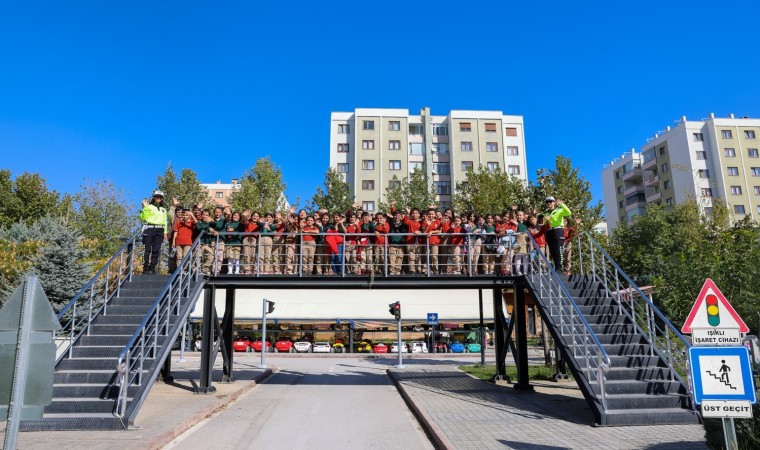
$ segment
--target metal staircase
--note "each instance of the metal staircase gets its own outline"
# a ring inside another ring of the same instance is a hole
[[[541,251],[534,251],[530,271],[526,279],[548,328],[591,408],[598,424],[608,426],[699,423],[699,416],[693,409],[686,378],[687,349],[690,345],[668,320],[589,234],[585,233],[577,238],[579,275],[558,275]],[[532,241],[534,250],[538,249],[536,242]]]
[[[67,305],[58,315],[63,327],[56,337],[57,355],[52,404],[46,407],[42,420],[24,420],[20,428],[24,431],[55,430],[99,430],[128,428],[132,423],[150,388],[157,377],[201,291],[204,283],[199,274],[200,253],[198,239],[173,275],[138,275],[133,272],[140,248],[139,233],[130,238]]]

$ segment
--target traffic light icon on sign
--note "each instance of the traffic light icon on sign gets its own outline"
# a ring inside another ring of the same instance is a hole
[[[705,301],[706,305],[708,322],[710,326],[718,326],[720,323],[719,311],[718,300],[717,296],[713,294],[706,295]]]

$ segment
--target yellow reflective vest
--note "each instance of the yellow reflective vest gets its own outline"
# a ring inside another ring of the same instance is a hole
[[[163,207],[158,207],[153,204],[149,204],[144,207],[140,214],[140,219],[148,225],[161,225],[164,229],[164,234],[168,234],[168,215],[167,210]]]

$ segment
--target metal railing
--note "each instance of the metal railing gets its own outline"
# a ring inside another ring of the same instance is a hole
[[[64,307],[56,316],[63,327],[55,333],[54,340],[56,347],[56,362],[60,361],[64,356],[72,357],[73,345],[83,334],[89,335],[92,321],[100,314],[106,315],[109,302],[114,297],[118,297],[123,284],[131,279],[140,240],[141,232],[137,232],[126,240],[124,244]]]
[[[670,368],[670,381],[679,380],[684,386],[688,386],[686,379],[688,371],[688,349],[691,345],[655,305],[650,297],[645,294],[618,265],[587,231],[578,236],[579,262],[581,273],[591,274],[597,282],[602,283],[607,292],[617,303],[620,313],[629,317],[638,331],[651,342],[652,356],[660,355]]]
[[[150,308],[132,336],[119,355],[117,365],[119,391],[115,407],[116,416],[123,418],[126,411],[129,387],[134,386],[140,386],[147,381],[144,378],[147,360],[158,358],[158,352],[165,343],[165,338],[169,336],[172,325],[171,317],[178,315],[184,306],[180,300],[189,297],[191,290],[191,283],[198,282],[200,274],[200,263],[201,259],[200,242],[201,234],[190,248],[167,283]]]
[[[610,357],[599,340],[555,270],[545,255],[545,251],[529,234],[532,251],[530,257],[530,269],[527,275],[533,287],[537,292],[552,321],[581,369],[585,369],[585,374],[590,385],[598,385],[600,399],[603,409],[607,411],[606,372],[611,366]]]
[[[507,275],[524,272],[522,264],[528,265],[527,233],[498,235],[494,234],[441,233],[432,235],[407,233],[395,233],[378,235],[371,233],[274,233],[270,234],[229,232],[222,232],[212,241],[202,245],[202,271],[207,274],[225,274],[262,276],[279,274],[301,277],[313,275],[335,275],[343,277],[354,275],[390,276],[406,274],[416,274],[425,276],[444,275]]]

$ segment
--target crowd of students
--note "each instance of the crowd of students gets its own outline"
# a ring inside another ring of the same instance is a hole
[[[556,272],[569,274],[571,245],[574,228],[570,221],[571,212],[567,206],[551,197],[546,197],[546,211],[527,214],[515,206],[501,214],[454,213],[451,209],[441,211],[433,207],[423,210],[407,207],[402,210],[392,205],[390,213],[372,213],[360,210],[357,203],[347,212],[291,210],[284,214],[248,210],[234,211],[228,207],[203,208],[203,203],[186,209],[176,203],[167,210],[161,196],[143,204],[144,236],[146,247],[144,270],[153,272],[159,255],[150,236],[157,236],[161,217],[150,217],[154,210],[165,212],[167,218],[163,229],[172,249],[169,270],[174,270],[199,235],[201,240],[201,265],[203,273],[252,274],[301,274],[305,275],[354,274],[482,274],[523,275],[529,270],[529,265],[539,250],[552,259]],[[529,233],[539,246],[537,250],[530,244]]]

